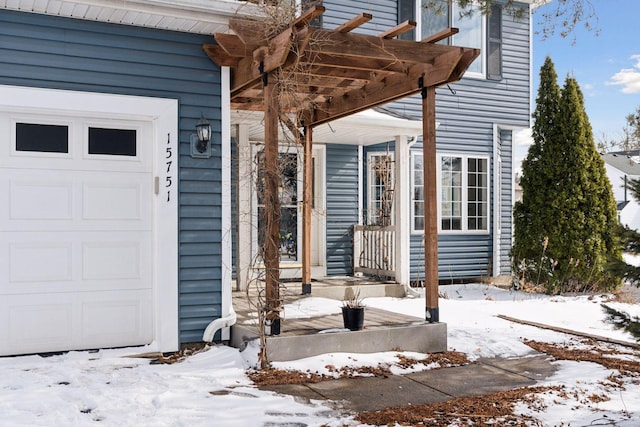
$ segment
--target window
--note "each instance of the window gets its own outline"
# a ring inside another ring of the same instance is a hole
[[[51,125],[27,123],[16,123],[16,151],[57,153],[68,153],[68,138],[69,130],[67,125]]]
[[[391,154],[385,154],[371,153],[368,157],[368,200],[367,219],[369,225],[378,225],[383,226],[392,225],[393,209],[393,187],[394,177],[393,170],[394,166],[393,162],[393,158]]]
[[[280,206],[280,260],[285,261],[295,261],[299,258],[297,250],[298,244],[298,182],[299,178],[298,153],[285,153],[281,152],[278,156],[278,161],[280,177],[280,183],[278,191]],[[264,211],[265,207],[264,188],[264,163],[265,157],[264,150],[260,150],[256,156],[258,176],[256,184],[258,232],[258,244],[261,248],[265,237]]]
[[[412,178],[411,183],[412,189],[411,212],[413,220],[412,221],[412,229],[415,231],[419,231],[424,230],[424,181],[423,183],[424,176],[423,155],[416,155],[411,156],[411,164]]]
[[[416,38],[420,40],[432,35],[449,27],[459,27],[459,33],[439,43],[449,43],[460,46],[478,48],[483,52],[470,66],[467,71],[467,76],[484,77],[494,80],[502,80],[502,6],[498,4],[491,5],[491,13],[485,16],[475,5],[468,9],[462,9],[454,2],[450,4],[447,0],[400,0],[398,7],[398,17],[400,22],[410,19],[418,21],[418,34],[417,38],[412,32],[404,33],[401,38]]]
[[[448,4],[447,0],[421,0],[420,12],[421,12],[420,26],[421,38],[422,39],[450,27],[459,27],[459,33],[448,39],[443,40],[444,43],[451,43],[455,45],[482,49],[484,51],[483,39],[484,27],[484,17],[477,7],[473,6],[468,10],[461,10],[456,3]],[[484,74],[484,62],[481,54],[468,68],[467,73]]]
[[[452,155],[441,155],[438,159],[438,203],[439,232],[487,232],[489,224],[489,158]],[[423,231],[425,222],[424,210],[423,157],[419,154],[413,154],[412,159],[412,231]]]
[[[109,155],[136,156],[136,130],[89,127],[88,130],[89,135],[88,150],[89,154]]]

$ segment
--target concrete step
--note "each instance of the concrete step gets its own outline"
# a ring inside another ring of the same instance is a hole
[[[341,300],[349,300],[357,291],[362,299],[370,297],[389,297],[402,298],[406,296],[405,287],[399,284],[390,282],[358,281],[351,282],[326,280],[314,281],[311,284],[311,292],[310,296]],[[302,294],[302,287],[301,283],[295,282],[283,283],[286,292],[294,295],[298,294]]]

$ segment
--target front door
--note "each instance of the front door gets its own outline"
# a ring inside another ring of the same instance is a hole
[[[303,179],[303,158],[301,146],[280,146],[278,161],[279,165],[280,181],[278,193],[280,205],[280,230],[279,237],[281,276],[288,278],[301,278],[302,246],[302,201]],[[312,215],[311,246],[311,260],[313,268],[312,275],[325,276],[325,202],[324,175],[325,153],[324,146],[317,146],[313,151]],[[263,242],[265,226],[263,222],[265,203],[263,191],[264,173],[264,151],[262,145],[255,145],[253,161],[256,168],[253,197],[253,231],[252,235],[254,265],[260,265],[262,261],[260,250]]]

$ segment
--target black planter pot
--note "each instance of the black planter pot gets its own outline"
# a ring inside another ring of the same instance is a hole
[[[344,324],[344,327],[352,331],[362,330],[364,322],[365,307],[342,307],[342,311]]]

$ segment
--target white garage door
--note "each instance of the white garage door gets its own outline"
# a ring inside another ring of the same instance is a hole
[[[153,237],[153,128],[150,122],[106,119],[99,117],[86,117],[0,112],[0,344],[0,354],[10,354],[144,344],[154,340]]]

